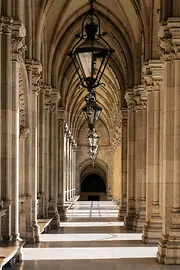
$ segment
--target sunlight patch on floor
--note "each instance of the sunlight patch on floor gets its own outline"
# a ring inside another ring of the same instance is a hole
[[[77,242],[82,241],[107,241],[122,240],[126,241],[137,240],[141,240],[141,238],[142,234],[126,233],[104,233],[98,234],[98,233],[78,234],[75,233],[71,234],[42,234],[40,238],[41,243],[42,242],[46,242],[69,241],[73,241]]]
[[[154,258],[156,257],[157,247],[106,247],[100,248],[94,247],[86,248],[88,247],[84,247],[82,248],[24,248],[24,260],[65,260],[98,259],[109,259],[132,258]]]
[[[112,227],[119,226],[121,227],[125,224],[122,222],[61,222],[60,226],[63,227]]]

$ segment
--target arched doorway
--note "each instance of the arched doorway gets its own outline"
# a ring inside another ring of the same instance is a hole
[[[101,176],[95,173],[91,173],[84,178],[81,184],[81,200],[90,201],[96,201],[105,200],[106,196],[106,186],[105,182]]]

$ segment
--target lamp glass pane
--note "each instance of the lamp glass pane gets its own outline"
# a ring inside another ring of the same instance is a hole
[[[79,63],[86,78],[91,77],[92,63],[92,53],[90,52],[85,52],[81,53],[78,53],[77,58],[78,56]]]

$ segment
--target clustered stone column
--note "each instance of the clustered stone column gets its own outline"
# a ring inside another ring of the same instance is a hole
[[[16,140],[13,135],[15,135],[15,130],[13,130],[12,121],[12,116],[15,116],[15,123],[16,121],[16,116],[12,114],[14,114],[12,106],[12,101],[14,101],[12,87],[12,75],[11,70],[12,70],[11,47],[11,32],[13,24],[13,20],[8,17],[4,17],[0,18],[1,28],[1,45],[2,49],[1,58],[1,68],[3,65],[3,69],[1,69],[1,87],[0,91],[1,113],[1,125],[0,129],[1,137],[0,169],[1,175],[1,194],[2,204],[1,208],[6,208],[6,214],[2,220],[2,234],[3,239],[11,240],[14,236],[11,225],[11,221],[12,219],[14,224],[14,217],[16,216],[12,217],[12,192],[11,194],[12,186],[12,182],[15,181],[14,177],[14,173],[12,170],[12,164],[14,164],[13,156],[17,154],[12,152],[17,150],[14,144],[16,144]]]
[[[136,187],[135,191],[136,205],[136,214],[134,222],[134,230],[138,231],[142,231],[142,229],[145,223],[146,217],[146,142],[147,134],[146,130],[147,124],[147,94],[144,88],[145,87],[141,85],[135,88],[134,88],[135,110],[135,181]]]
[[[146,223],[143,229],[143,233],[142,240],[145,243],[156,243],[160,237],[162,232],[162,220],[160,210],[160,188],[162,188],[160,185],[161,174],[160,173],[160,110],[160,87],[162,79],[162,64],[160,60],[154,60],[150,61],[144,73],[144,80],[145,86],[147,90],[147,101],[148,105],[147,118],[147,173],[147,191],[146,214]]]
[[[160,32],[161,38],[160,50],[162,54],[163,66],[163,96],[164,96],[162,108],[162,124],[163,122],[162,131],[163,140],[162,155],[162,184],[163,188],[162,203],[162,236],[158,243],[158,249],[157,258],[159,262],[167,264],[180,264],[180,176],[180,134],[179,130],[180,116],[180,79],[179,75],[180,69],[180,18],[169,18],[166,25],[165,23]]]
[[[123,161],[128,163],[127,164],[127,205],[126,212],[124,218],[124,223],[127,228],[136,230],[137,231],[141,231],[145,223],[146,211],[146,137],[147,115],[147,97],[146,92],[143,86],[140,85],[131,90],[127,90],[126,94],[126,98],[128,106],[127,138],[127,154],[123,150],[123,156],[125,155],[126,159]],[[126,136],[127,135],[123,134],[122,140],[126,140]],[[126,185],[126,183],[123,184]]]

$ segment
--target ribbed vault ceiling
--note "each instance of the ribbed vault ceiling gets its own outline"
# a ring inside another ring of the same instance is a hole
[[[97,0],[94,5],[96,11],[100,19],[102,32],[107,32],[106,39],[111,46],[115,51],[107,68],[102,80],[104,85],[97,88],[97,100],[99,104],[103,109],[101,117],[109,132],[118,125],[117,121],[121,106],[126,106],[124,99],[125,88],[130,87],[138,83],[139,77],[139,64],[138,59],[140,55],[140,49],[141,31],[146,32],[145,26],[146,22],[145,1],[127,0]],[[87,94],[86,90],[79,87],[79,81],[74,68],[70,59],[67,55],[76,41],[75,34],[80,33],[81,31],[82,20],[85,14],[89,9],[89,2],[86,0],[44,0],[41,4],[41,11],[38,17],[38,22],[36,36],[37,43],[36,56],[37,59],[41,59],[42,49],[48,53],[48,59],[44,60],[47,67],[43,74],[44,80],[48,85],[52,85],[60,91],[61,99],[60,104],[67,112],[67,120],[73,131],[75,131],[74,136],[78,137],[78,133],[85,120],[82,114],[82,108],[85,104],[84,99]]]

